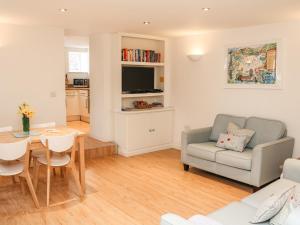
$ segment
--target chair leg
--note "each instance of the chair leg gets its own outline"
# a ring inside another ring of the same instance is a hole
[[[39,171],[40,163],[36,160],[38,159],[34,158],[34,187],[36,191],[37,189],[37,188],[39,177]]]
[[[83,193],[81,185],[79,180],[79,176],[77,174],[76,167],[74,163],[71,163],[71,166],[70,164],[72,172],[76,185],[79,190],[80,196],[81,198],[83,195]]]
[[[39,208],[39,203],[34,189],[31,178],[29,173],[27,173],[29,172],[25,173],[25,178],[27,182],[27,184],[29,188],[31,194],[36,207]]]
[[[16,184],[17,183],[15,178],[17,177],[13,176],[11,177],[12,179],[13,184]]]
[[[56,176],[56,171],[54,167],[53,170],[53,175]]]
[[[19,177],[21,190],[22,194],[25,195],[26,194],[25,189],[24,182],[22,177]]]
[[[51,171],[51,167],[49,166],[47,166],[47,207],[49,206],[50,200],[50,181]]]
[[[60,173],[62,178],[65,177],[65,173],[66,169],[65,171],[66,167],[60,167]]]

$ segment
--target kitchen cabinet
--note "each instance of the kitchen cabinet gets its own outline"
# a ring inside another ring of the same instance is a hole
[[[80,116],[79,98],[79,94],[77,90],[67,90],[66,93],[66,106],[67,116]]]
[[[80,115],[84,121],[88,118],[89,118],[89,91],[87,90],[80,90],[79,93],[79,97],[80,111]]]
[[[90,117],[89,108],[89,90],[80,90],[73,89],[71,90],[66,90],[66,105],[67,117],[67,121],[81,120],[82,121],[89,122],[89,115]]]

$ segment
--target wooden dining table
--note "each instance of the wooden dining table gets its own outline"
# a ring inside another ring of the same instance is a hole
[[[31,142],[29,146],[29,150],[33,152],[33,151],[37,151],[43,149],[46,147],[42,144],[40,136],[44,135],[49,136],[56,135],[54,136],[60,135],[64,135],[69,133],[76,132],[77,134],[76,141],[76,148],[79,154],[78,153],[79,161],[78,159],[79,165],[79,178],[83,193],[85,193],[86,186],[85,183],[85,145],[84,141],[85,139],[86,133],[76,129],[70,128],[63,126],[57,126],[59,127],[51,128],[41,128],[33,129],[31,130],[32,134],[25,137],[20,138],[15,136],[15,133],[21,133],[21,131],[7,132],[1,132],[0,135],[0,143],[9,143],[16,142],[29,137],[31,138]]]

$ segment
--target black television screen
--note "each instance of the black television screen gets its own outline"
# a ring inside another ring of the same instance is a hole
[[[122,67],[122,92],[141,92],[154,89],[154,68],[142,67]]]

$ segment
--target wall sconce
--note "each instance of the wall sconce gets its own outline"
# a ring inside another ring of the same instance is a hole
[[[190,60],[195,62],[200,60],[202,56],[201,54],[188,54],[187,56]]]

